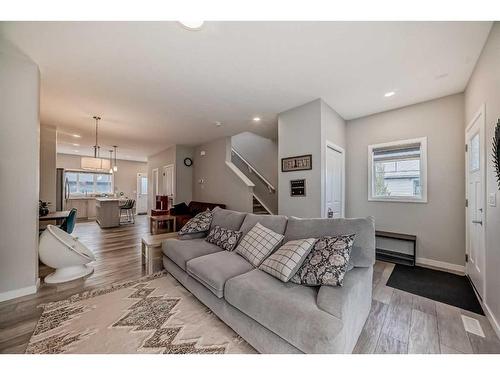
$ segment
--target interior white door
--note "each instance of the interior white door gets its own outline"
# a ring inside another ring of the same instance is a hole
[[[344,155],[341,149],[328,145],[326,151],[326,182],[325,213],[328,218],[340,218],[344,216],[344,194],[343,190],[344,178]]]
[[[137,191],[136,208],[137,214],[142,214],[147,213],[147,208],[148,186],[148,178],[147,174],[139,173],[137,175]]]
[[[467,128],[466,133],[466,194],[467,203],[466,214],[466,251],[468,259],[466,266],[466,271],[477,292],[481,297],[484,296],[485,241],[485,220],[486,216],[484,211],[485,207],[485,160],[484,127],[484,111],[480,111]]]
[[[174,192],[174,166],[172,165],[168,165],[163,167],[163,195],[172,196],[173,196]]]

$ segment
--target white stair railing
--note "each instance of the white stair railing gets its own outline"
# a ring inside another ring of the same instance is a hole
[[[267,187],[270,193],[274,193],[276,192],[276,188],[261,174],[240,154],[233,148],[231,148],[231,153],[235,155],[247,166],[249,173],[252,173],[256,175]]]

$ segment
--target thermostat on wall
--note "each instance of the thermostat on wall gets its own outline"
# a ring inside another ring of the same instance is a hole
[[[205,156],[206,154],[206,152],[204,151],[200,151],[200,156]]]

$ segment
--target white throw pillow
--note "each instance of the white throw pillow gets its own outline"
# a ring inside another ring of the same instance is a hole
[[[272,254],[260,265],[259,269],[275,277],[284,282],[288,282],[295,274],[302,264],[305,259],[311,251],[316,240],[315,238],[309,238],[305,239],[302,239],[290,241],[285,244]]]
[[[283,239],[285,237],[265,227],[258,222],[243,238],[237,247],[235,251],[249,261],[253,266],[258,267],[279,245]]]

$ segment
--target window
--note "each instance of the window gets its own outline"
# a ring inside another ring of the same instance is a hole
[[[427,159],[426,155],[427,143],[426,138],[419,138],[382,144],[372,145],[368,147],[369,164],[368,189],[368,199],[372,201],[422,202],[427,202],[426,165]]]
[[[108,173],[80,172],[76,171],[65,171],[65,177],[69,186],[69,194],[75,196],[82,195],[109,194],[113,194],[112,181],[112,175]]]

